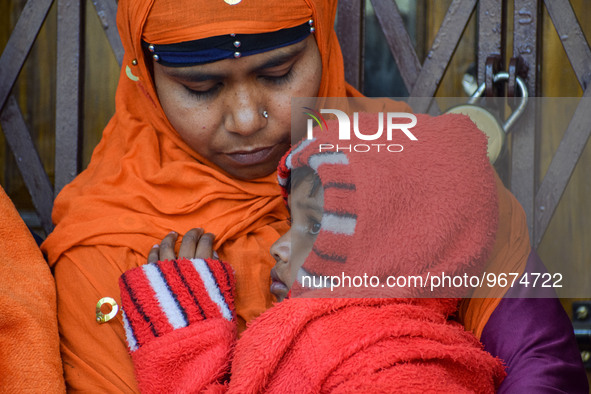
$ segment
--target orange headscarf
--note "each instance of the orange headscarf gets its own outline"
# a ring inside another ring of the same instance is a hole
[[[275,174],[253,181],[236,180],[203,160],[182,140],[168,121],[160,105],[141,45],[142,39],[159,44],[233,33],[266,32],[296,26],[312,18],[323,67],[319,96],[360,96],[358,92],[345,83],[342,56],[333,27],[336,8],[336,0],[299,0],[286,3],[263,0],[244,0],[233,6],[222,0],[200,1],[188,0],[120,0],[117,21],[125,53],[116,96],[116,113],[107,126],[87,169],[61,191],[55,202],[53,220],[56,226],[42,246],[56,278],[62,355],[67,383],[72,389],[95,390],[99,387],[111,391],[135,389],[132,366],[126,351],[124,331],[120,317],[102,325],[96,324],[94,307],[99,299],[108,296],[119,302],[118,278],[124,271],[144,263],[149,249],[172,230],[182,234],[196,226],[216,235],[215,247],[221,258],[231,263],[236,272],[238,294],[236,304],[240,328],[271,305],[269,272],[274,262],[269,253],[270,246],[288,227],[288,214],[280,196]]]
[[[524,271],[531,249],[525,213],[523,209],[515,197],[507,190],[498,176],[496,176],[497,194],[499,209],[499,220],[494,247],[484,272],[496,275],[503,274],[508,278],[510,273],[517,273],[521,275]],[[487,281],[487,285],[477,288],[470,299],[465,299],[461,301],[458,314],[458,318],[468,331],[472,331],[479,339],[489,318],[501,300],[510,287],[489,287]]]

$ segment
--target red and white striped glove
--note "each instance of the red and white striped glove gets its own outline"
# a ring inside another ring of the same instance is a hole
[[[221,318],[232,322],[236,317],[234,303],[235,281],[232,268],[225,262],[212,259],[183,259],[169,260],[146,264],[128,271],[121,276],[119,281],[123,313],[123,318],[129,349],[133,352],[153,340],[173,331],[207,319]]]

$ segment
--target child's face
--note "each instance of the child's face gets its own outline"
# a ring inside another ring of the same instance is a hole
[[[272,282],[270,290],[276,297],[279,302],[286,297],[302,266],[311,251],[320,229],[320,224],[322,220],[324,199],[323,190],[320,185],[315,185],[316,176],[310,175],[293,185],[288,201],[292,220],[291,229],[274,243],[270,249],[276,263],[271,272]]]

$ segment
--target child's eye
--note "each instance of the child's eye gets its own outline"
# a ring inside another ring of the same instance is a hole
[[[311,220],[311,224],[310,228],[309,233],[313,235],[317,235],[319,232],[321,228],[321,223],[318,222],[314,220]]]

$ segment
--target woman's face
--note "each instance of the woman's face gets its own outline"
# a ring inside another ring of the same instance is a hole
[[[299,43],[258,54],[236,59],[228,59],[208,64],[176,68],[163,66],[154,61],[154,78],[159,99],[168,119],[184,141],[198,154],[236,178],[243,179],[256,179],[270,174],[275,170],[280,159],[290,146],[291,138],[291,97],[314,97],[318,93],[321,77],[321,58],[314,37],[310,36]],[[263,115],[264,110],[268,115],[267,119]]]

